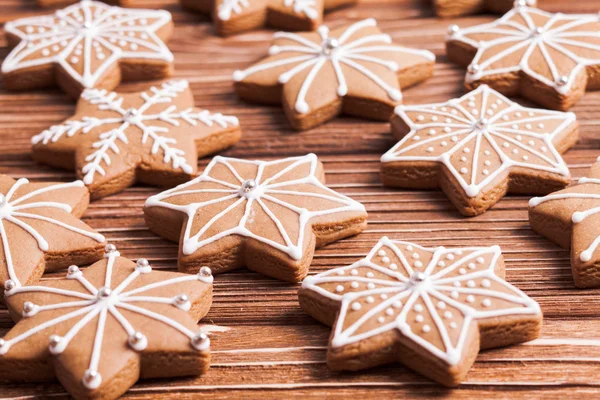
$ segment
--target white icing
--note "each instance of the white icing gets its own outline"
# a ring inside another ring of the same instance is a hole
[[[107,261],[104,286],[96,288],[76,267],[67,275],[67,279],[77,280],[85,290],[85,292],[41,286],[28,286],[18,287],[6,292],[6,297],[24,293],[51,293],[83,300],[60,302],[51,304],[29,305],[35,307],[36,313],[23,313],[23,318],[31,318],[45,311],[65,309],[70,310],[57,317],[46,321],[8,340],[4,340],[0,346],[0,356],[7,354],[11,347],[45,330],[72,319],[81,317],[64,336],[51,335],[50,339],[49,352],[55,356],[64,352],[72,340],[83,328],[97,319],[96,328],[89,365],[81,381],[83,385],[90,390],[97,389],[103,381],[99,369],[102,357],[102,345],[104,340],[120,340],[117,334],[105,339],[105,329],[107,318],[112,317],[118,322],[127,334],[126,341],[133,350],[144,351],[148,343],[146,336],[142,332],[136,331],[130,321],[118,310],[126,310],[159,322],[168,326],[190,339],[190,345],[200,351],[208,351],[211,342],[204,333],[194,332],[170,317],[148,309],[154,303],[172,304],[170,299],[153,296],[131,296],[135,293],[146,292],[157,287],[175,285],[183,282],[199,280],[212,285],[212,276],[196,275],[187,275],[143,286],[130,291],[124,291],[142,274],[152,272],[146,268],[135,268],[127,278],[113,288],[111,280],[115,260],[121,255],[116,251],[110,251],[105,254]]]
[[[115,115],[101,118],[90,116],[69,120],[62,124],[53,126],[32,138],[32,144],[45,144],[57,142],[64,137],[71,137],[78,133],[84,135],[93,130],[106,129],[97,135],[97,139],[91,146],[96,150],[85,158],[86,163],[82,168],[83,181],[88,185],[93,184],[97,174],[104,176],[111,163],[111,153],[120,154],[124,147],[131,145],[141,147],[151,139],[151,154],[157,154],[160,150],[164,156],[163,161],[176,169],[180,169],[189,174],[193,173],[193,168],[186,160],[184,150],[177,147],[177,140],[170,135],[170,129],[165,125],[170,125],[175,129],[183,124],[195,127],[199,122],[209,127],[216,124],[222,127],[239,125],[237,117],[223,115],[219,113],[212,114],[206,110],[199,111],[193,108],[181,110],[172,104],[189,86],[187,80],[167,81],[159,87],[151,87],[148,92],[140,93],[144,103],[137,108],[130,108],[124,102],[124,98],[115,93],[97,89],[87,89],[81,94],[82,99],[96,106],[99,112],[110,112]],[[130,142],[130,137],[139,137],[138,129],[142,131],[141,143]]]
[[[396,329],[416,344],[450,365],[456,365],[461,361],[466,345],[466,336],[471,324],[480,319],[527,314],[540,314],[539,305],[518,289],[496,275],[494,271],[502,252],[498,246],[461,249],[464,253],[440,270],[437,262],[452,251],[442,247],[434,248],[425,248],[410,243],[390,240],[384,236],[371,251],[367,257],[348,267],[338,268],[304,279],[302,287],[342,304],[331,342],[331,347],[343,347]],[[346,284],[349,278],[337,273],[351,268],[372,271],[377,277],[358,276],[351,279],[364,283],[371,282],[377,286],[373,289],[355,291],[344,288],[346,293],[332,292],[321,286],[327,284]],[[438,335],[442,340],[444,349],[435,346],[424,337],[413,331],[407,319],[411,311],[418,313],[414,320],[417,324],[426,320],[420,313],[428,312],[431,322],[421,327],[420,332],[425,333],[435,330]],[[414,271],[402,249],[407,244],[433,256],[424,271]],[[376,254],[382,247],[391,250],[400,261],[404,272],[392,271],[384,265],[377,262]],[[456,269],[482,256],[486,261],[477,269],[465,275],[456,275]],[[351,304],[360,303],[367,295],[378,299],[376,306],[371,306],[365,311],[353,310]],[[456,287],[455,283],[463,283],[471,280],[478,281],[487,280],[491,287]],[[365,331],[362,326],[384,312],[386,316],[377,327]],[[456,345],[452,343],[445,320],[452,329],[460,328],[460,334]],[[343,322],[351,312],[353,323],[348,326]],[[446,307],[451,307],[462,315],[455,317]],[[481,297],[481,306],[472,302],[476,296]],[[394,303],[398,311],[393,311]]]
[[[525,108],[511,101],[486,85],[481,85],[478,89],[457,100],[451,100],[445,103],[420,106],[397,106],[395,112],[412,130],[381,158],[382,163],[405,161],[434,161],[442,163],[456,179],[465,193],[470,197],[476,197],[490,184],[512,167],[518,167],[557,174],[567,177],[571,174],[553,142],[556,137],[562,135],[566,129],[570,129],[576,121],[575,114],[569,113]],[[539,133],[521,128],[525,124],[549,120],[562,122],[554,129]],[[494,112],[488,118],[480,118],[461,105],[475,96],[481,96],[480,116],[490,109]],[[485,168],[481,168],[479,160],[490,156],[490,150],[481,151],[481,143],[483,139],[492,145],[494,155],[501,160],[496,168],[489,162],[484,162]],[[451,118],[450,122],[429,122],[417,118],[414,122],[408,113],[420,113]],[[414,138],[431,127],[440,129],[449,128],[452,131],[415,141]],[[431,145],[444,137],[462,137],[452,145],[436,148]],[[507,106],[499,110],[490,108],[490,97],[497,98]],[[431,148],[430,155],[403,155],[420,148]],[[454,155],[460,151],[465,154],[459,162]],[[473,142],[477,143],[473,152],[467,144]],[[469,168],[463,166],[466,161],[470,161]],[[440,111],[444,107],[452,112]],[[534,112],[534,116],[529,116],[529,112]]]
[[[6,23],[5,31],[22,39],[2,63],[2,72],[6,73],[48,64],[58,64],[73,79],[85,88],[93,88],[105,73],[121,60],[149,59],[173,62],[173,56],[161,39],[156,35],[157,31],[171,22],[171,14],[162,10],[136,10],[109,6],[103,3],[89,0],[83,0],[78,3],[50,15],[25,18]],[[84,61],[82,71],[78,66],[80,59]],[[80,57],[70,56],[77,53]],[[42,56],[35,56],[39,51]]]
[[[225,0],[220,4],[218,6],[217,11],[217,15],[220,20],[225,21],[230,20],[233,14],[240,15],[246,9],[250,7],[250,0]],[[299,14],[303,14],[310,19],[316,19],[319,17],[319,13],[316,8],[316,0],[284,0],[283,4],[285,7],[292,8],[295,13]]]
[[[338,38],[329,36],[329,29],[325,26],[321,26],[318,31],[322,43],[315,42],[295,33],[279,32],[274,35],[274,39],[282,39],[293,41],[295,45],[273,45],[269,51],[269,55],[289,54],[289,57],[256,65],[242,71],[236,71],[233,76],[234,81],[240,81],[255,73],[283,66],[288,67],[287,71],[280,75],[279,82],[283,85],[296,75],[310,67],[309,71],[302,84],[295,103],[295,110],[299,113],[308,113],[311,108],[306,101],[306,95],[313,85],[315,78],[326,63],[331,63],[334,70],[338,84],[337,95],[344,97],[348,92],[347,82],[344,72],[344,68],[353,69],[374,83],[386,92],[393,101],[400,101],[402,96],[396,82],[391,85],[387,83],[377,74],[369,68],[369,63],[379,64],[394,72],[398,71],[398,65],[390,59],[386,59],[370,55],[369,53],[397,52],[409,55],[417,55],[434,62],[435,56],[429,51],[411,49],[391,44],[391,39],[389,35],[381,34],[366,35],[347,43],[349,37],[366,28],[377,26],[375,19],[366,19],[350,25]]]
[[[363,205],[326,187],[316,176],[318,161],[316,155],[310,154],[305,156],[272,161],[253,161],[227,158],[218,156],[213,159],[202,175],[191,181],[172,189],[151,197],[146,202],[146,207],[163,207],[184,213],[188,216],[185,231],[181,245],[183,254],[189,255],[201,248],[227,236],[238,235],[255,239],[285,253],[295,260],[300,260],[303,256],[305,229],[313,218],[324,215],[343,212],[366,211]],[[252,226],[252,213],[254,202],[264,211],[275,224],[285,244],[279,243],[270,238],[259,235],[251,230]],[[296,244],[291,240],[279,217],[269,209],[264,200],[286,208],[299,215],[298,238]],[[222,202],[226,203],[231,200],[236,200],[217,214],[194,235],[191,231],[195,215],[205,206]],[[231,210],[244,204],[244,214],[235,227],[221,231],[214,235],[200,240],[203,235]],[[335,205],[323,210],[313,211],[290,204],[278,197],[278,195],[286,195],[322,199],[335,203]],[[231,164],[233,162],[257,165],[257,173],[252,191],[245,191],[243,187],[247,183]],[[222,193],[221,197],[208,201],[191,203],[183,205],[170,203],[169,199],[181,194]],[[216,179],[211,176],[211,170],[219,165],[224,165],[230,170],[239,182],[234,184]],[[310,164],[310,173],[303,178],[285,181],[278,180],[283,176],[305,164]],[[265,168],[286,163],[290,164],[268,179],[261,180]],[[228,189],[199,189],[188,190],[189,187],[195,187],[202,182],[216,183]],[[319,192],[303,191],[302,185],[312,185]]]

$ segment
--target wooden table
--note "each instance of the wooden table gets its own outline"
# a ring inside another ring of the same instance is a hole
[[[527,222],[527,197],[509,196],[483,215],[475,218],[462,218],[441,192],[405,191],[383,188],[378,180],[379,157],[394,144],[388,124],[341,118],[308,132],[292,132],[280,108],[242,104],[232,91],[231,72],[253,62],[266,52],[272,32],[264,30],[224,39],[214,36],[212,26],[205,18],[182,11],[175,0],[140,0],[140,5],[171,10],[177,26],[169,45],[176,57],[176,76],[190,80],[198,106],[239,116],[245,133],[242,141],[224,154],[244,158],[271,158],[315,152],[324,162],[329,186],[365,204],[369,212],[369,226],[363,234],[316,251],[311,274],[350,264],[365,255],[382,235],[432,246],[501,245],[507,263],[507,279],[540,302],[546,318],[541,338],[531,343],[481,353],[462,387],[447,390],[397,364],[359,373],[332,373],[325,365],[326,347],[330,330],[303,313],[297,302],[298,285],[283,283],[243,270],[216,277],[213,308],[203,321],[212,332],[213,365],[207,375],[197,379],[141,381],[125,395],[130,398],[315,398],[351,396],[357,398],[558,398],[600,394],[600,290],[580,290],[573,288],[568,253],[533,232]],[[328,14],[326,20],[330,25],[372,16],[397,43],[433,51],[439,57],[434,77],[422,85],[404,92],[407,104],[441,101],[461,95],[464,70],[447,62],[443,39],[450,21],[435,19],[425,0],[364,0],[361,5]],[[71,115],[75,105],[57,90],[16,94],[0,91],[0,173],[41,181],[74,179],[74,174],[38,165],[30,159],[30,137]],[[136,187],[93,203],[83,219],[103,233],[127,258],[147,257],[156,268],[176,269],[177,245],[158,238],[145,227],[141,211],[145,199],[159,190],[148,187]],[[584,175],[600,152],[600,92],[586,95],[574,109],[581,123],[581,142],[565,156],[575,179]],[[25,399],[44,395],[61,398],[68,396],[58,383],[42,384],[0,384],[0,398]],[[39,13],[31,0],[0,0],[0,18],[2,22]],[[540,0],[544,9],[555,11],[598,12],[600,0]],[[6,310],[0,308],[0,337],[13,325]],[[488,15],[458,19],[456,23],[465,26],[492,20]],[[9,54],[3,34],[0,38],[0,59]],[[123,86],[131,90],[143,88],[143,84]]]

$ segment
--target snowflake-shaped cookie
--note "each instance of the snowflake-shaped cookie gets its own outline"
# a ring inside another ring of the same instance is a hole
[[[164,82],[160,87],[151,87],[148,91],[124,95],[97,89],[89,89],[83,92],[75,116],[61,124],[52,127],[33,137],[33,156],[39,161],[58,166],[65,166],[65,152],[74,154],[76,171],[90,189],[93,198],[98,198],[121,190],[139,180],[169,187],[188,178],[197,171],[197,158],[219,151],[237,142],[240,138],[239,124],[237,118],[194,108],[194,100],[186,80]]]
[[[471,88],[483,83],[487,84],[508,95],[520,94],[530,100],[549,108],[567,110],[583,96],[587,87],[596,88],[600,82],[596,72],[600,67],[600,20],[597,15],[576,15],[554,14],[518,4],[515,8],[495,22],[462,29],[455,25],[451,26],[447,43],[449,56],[461,64],[470,63],[466,77],[466,85]],[[476,55],[471,59],[464,58],[466,53]]]
[[[30,183],[23,178],[16,181],[5,175],[0,175],[0,282],[8,282],[9,286],[19,287],[36,282],[46,270],[53,270],[66,267],[74,262],[91,263],[101,258],[105,240],[103,236],[78,219],[86,210],[89,200],[88,191],[81,181],[66,183]]]
[[[15,47],[2,63],[2,70],[5,86],[10,89],[31,89],[44,87],[55,81],[67,93],[76,98],[85,88],[102,88],[110,90],[116,87],[121,79],[157,79],[166,77],[171,73],[173,56],[163,41],[170,36],[172,25],[170,13],[160,10],[137,10],[112,7],[97,1],[83,0],[52,15],[25,18],[6,23],[5,28],[9,41]]]
[[[388,120],[394,108],[401,100],[400,81],[405,88],[431,76],[435,57],[430,51],[410,49],[393,44],[390,35],[381,33],[374,19],[367,19],[331,31],[322,25],[316,33],[298,33],[278,32],[266,58],[245,70],[235,72],[233,76],[237,93],[243,98],[259,102],[281,102],[292,126],[297,129],[309,129],[342,113],[376,119]],[[274,91],[273,87],[281,87],[281,92]]]
[[[300,302],[305,311],[327,324],[334,325],[328,356],[328,365],[334,369],[360,369],[390,362],[399,361],[444,385],[457,386],[466,375],[480,348],[496,347],[531,340],[539,334],[542,316],[538,303],[504,280],[504,267],[499,246],[452,249],[439,248],[424,248],[408,242],[392,241],[383,237],[367,257],[350,266],[338,268],[304,279],[300,293]]]
[[[144,209],[147,223],[154,232],[175,241],[181,239],[181,257],[179,261],[180,270],[188,271],[201,264],[210,266],[216,273],[244,266],[275,278],[291,281],[299,281],[306,276],[315,248],[362,231],[366,223],[366,211],[361,204],[326,187],[322,166],[314,154],[305,156],[272,161],[252,161],[215,156],[201,176],[187,183],[149,198]],[[187,215],[187,221],[182,221],[181,214]],[[180,236],[182,223],[185,227]]]
[[[385,185],[415,188],[434,188],[439,186],[462,213],[469,216],[481,214],[503,197],[508,190],[520,193],[545,194],[567,185],[570,181],[569,170],[560,155],[575,143],[578,137],[578,126],[574,113],[525,108],[484,85],[459,99],[454,99],[444,103],[419,106],[398,106],[392,122],[393,133],[402,140],[382,156],[382,179]]]
[[[69,268],[66,279],[54,280],[36,286],[14,287],[5,285],[8,306],[17,323],[0,342],[0,367],[3,379],[28,381],[41,376],[46,379],[56,376],[70,393],[80,398],[116,398],[128,390],[141,377],[169,377],[201,374],[208,369],[210,340],[204,333],[198,332],[196,322],[208,312],[211,304],[213,279],[209,268],[204,268],[196,275],[153,271],[147,260],[141,259],[135,264],[120,256],[113,245],[107,245],[105,259],[82,271],[74,265]]]
[[[435,11],[438,16],[446,18],[462,16],[483,12],[505,13],[511,9],[515,4],[523,6],[525,5],[536,6],[537,0],[463,0],[459,1],[453,0],[434,0]]]

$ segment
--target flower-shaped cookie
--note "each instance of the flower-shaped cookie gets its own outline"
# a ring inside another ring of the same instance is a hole
[[[508,191],[516,193],[546,194],[565,187],[570,181],[569,170],[560,155],[576,143],[578,136],[578,125],[574,114],[523,107],[484,85],[459,99],[454,99],[445,103],[416,106],[398,106],[392,121],[392,132],[401,141],[382,156],[381,177],[384,184],[390,186],[424,189],[440,187],[460,212],[468,216],[480,215],[501,199]]]
[[[520,95],[547,108],[566,110],[573,106],[585,93],[586,88],[594,89],[600,87],[600,20],[597,15],[575,15],[553,14],[518,4],[514,9],[495,22],[462,29],[455,25],[450,27],[447,42],[448,55],[450,59],[462,65],[468,65],[468,72],[466,76],[466,87],[473,88],[481,84],[487,84],[506,95]]]
[[[151,230],[172,241],[180,241],[179,270],[191,273],[201,265],[209,265],[215,274],[244,266],[250,269],[281,280],[297,282],[306,276],[316,247],[359,233],[365,228],[367,213],[361,204],[326,187],[322,165],[314,154],[273,161],[252,161],[215,156],[201,176],[187,183],[149,198],[144,209],[146,221]]]
[[[9,44],[14,48],[2,63],[3,85],[10,90],[36,89],[56,85],[76,99],[85,88],[96,88],[111,90],[117,86],[121,80],[146,80],[166,78],[172,71],[173,56],[164,43],[170,36],[173,26],[170,13],[162,10],[135,10],[109,6],[98,1],[82,0],[76,4],[50,15],[25,18],[6,23],[5,28]]]
[[[441,17],[448,18],[479,13],[483,12],[504,13],[510,10],[515,5],[525,6],[523,5],[536,6],[537,0],[461,0],[434,0],[433,2],[436,14]]]
[[[353,116],[382,120],[388,120],[395,106],[401,103],[402,96],[400,88],[411,86],[428,78],[432,75],[435,56],[428,51],[411,49],[393,44],[389,35],[381,33],[373,19],[367,19],[329,31],[327,27],[322,26],[315,32],[298,34],[283,32],[276,33],[268,57],[245,70],[234,72],[235,89],[240,97],[249,101],[272,104],[281,103],[293,128],[302,130],[311,128],[329,120],[342,113]]]
[[[82,94],[75,115],[61,124],[52,127],[33,137],[33,157],[38,161],[58,167],[73,168],[89,188],[94,199],[118,192],[138,181],[161,186],[173,186],[189,179],[197,170],[197,158],[219,151],[236,143],[241,135],[237,118],[194,108],[194,99],[186,80],[167,81],[158,87],[150,87],[146,92],[123,94],[90,88]]]
[[[212,299],[212,276],[209,268],[204,268],[196,275],[153,271],[147,260],[141,259],[136,264],[120,256],[113,245],[107,245],[105,259],[82,271],[74,265],[69,268],[66,279],[54,280],[39,285],[14,288],[5,292],[9,310],[17,323],[0,341],[0,369],[4,380],[26,381],[58,379],[68,392],[78,399],[100,398],[105,399],[116,399],[130,388],[140,378],[150,378],[200,375],[208,369],[210,361],[210,341],[204,333],[199,332],[196,324],[209,310]]]
[[[538,337],[542,321],[542,314],[537,303],[515,287],[505,281],[503,260],[499,246],[450,249],[442,248],[424,248],[414,244],[382,238],[367,257],[350,266],[338,268],[305,279],[299,294],[300,304],[305,311],[325,324],[334,326],[327,357],[328,366],[335,370],[358,370],[398,361],[445,386],[456,386],[463,380],[481,349],[503,346],[530,340]]]

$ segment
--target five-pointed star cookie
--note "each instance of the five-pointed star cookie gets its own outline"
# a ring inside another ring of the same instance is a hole
[[[172,241],[180,241],[179,269],[183,272],[195,271],[201,265],[208,265],[216,274],[244,266],[271,277],[296,283],[306,276],[316,247],[320,247],[332,242],[361,232],[366,226],[367,213],[361,204],[326,187],[322,165],[314,154],[304,156],[272,161],[252,161],[215,156],[201,176],[187,183],[149,198],[144,209],[146,221],[152,231]]]
[[[237,118],[194,108],[194,98],[186,80],[164,82],[160,87],[151,87],[145,92],[126,94],[120,94],[97,89],[88,89],[82,93],[75,116],[33,137],[33,156],[37,161],[58,167],[74,169],[89,188],[92,198],[96,199],[122,190],[138,181],[161,186],[173,186],[189,179],[197,170],[197,158],[219,151],[236,143],[241,135]]]
[[[187,8],[207,15],[211,14],[218,34],[225,36],[263,27],[268,26],[289,31],[303,30],[308,31],[314,30],[322,23],[324,11],[343,6],[354,4],[358,0],[181,0],[182,5]]]
[[[538,233],[546,237],[566,249],[571,249],[571,262],[573,278],[576,286],[581,288],[600,287],[600,159],[592,168],[588,177],[580,179],[578,185],[556,192],[544,197],[532,198],[529,203],[529,218],[531,227]]]
[[[25,18],[6,23],[5,28],[9,44],[14,48],[2,63],[3,84],[6,89],[13,90],[36,89],[56,85],[76,99],[85,88],[95,88],[111,90],[117,86],[121,80],[148,80],[165,78],[172,73],[173,56],[164,43],[170,37],[173,26],[170,13],[160,10],[136,10],[113,7],[103,3],[89,0],[82,0],[76,4],[50,15]]]
[[[297,34],[285,32],[276,33],[268,57],[245,70],[234,72],[235,89],[240,97],[249,101],[272,104],[281,103],[293,128],[301,130],[308,129],[327,121],[342,113],[353,116],[387,121],[393,112],[393,108],[401,102],[402,96],[400,89],[413,85],[432,76],[435,56],[428,51],[411,49],[393,44],[390,36],[381,32],[374,19],[367,19],[329,31],[327,27],[321,26],[317,32]]]
[[[212,299],[212,276],[209,268],[204,268],[195,275],[153,271],[147,260],[141,259],[136,264],[120,256],[113,245],[107,245],[105,258],[83,271],[74,265],[69,268],[66,279],[50,281],[37,286],[15,287],[5,292],[9,309],[17,324],[0,341],[0,368],[3,380],[25,381],[58,379],[71,395],[78,399],[115,399],[124,393],[140,378],[151,378],[199,375],[208,370],[210,359],[210,341],[204,333],[198,332],[197,323],[209,310]]]
[[[89,201],[89,192],[81,181],[66,183],[29,183],[27,179],[20,179],[16,181],[5,175],[0,175],[0,283],[8,282],[10,287],[19,287],[37,282],[44,272],[66,267],[73,263],[89,264],[101,258],[105,242],[105,238],[78,219],[86,211]]]
[[[600,20],[597,15],[569,15],[548,13],[535,8],[519,5],[495,22],[462,29],[455,25],[450,27],[447,48],[450,59],[462,65],[468,65],[468,72],[466,76],[466,86],[471,89],[481,84],[487,84],[506,95],[520,95],[536,103],[552,109],[566,110],[573,106],[585,93],[586,88],[593,89],[600,87]]]
[[[507,192],[537,194],[546,194],[565,187],[570,181],[569,170],[560,155],[576,143],[578,136],[578,125],[574,114],[521,107],[485,85],[458,99],[454,99],[445,103],[416,106],[399,106],[392,120],[392,132],[401,141],[382,156],[381,174],[382,182],[388,186],[424,189],[440,187],[462,214],[469,216],[481,214],[500,200]]]
[[[530,6],[536,6],[537,0],[458,0],[434,0],[433,2],[436,14],[441,17],[447,18],[468,15],[483,12],[504,13],[509,11],[514,5],[521,6],[529,5]]]
[[[499,246],[452,249],[439,248],[424,248],[414,244],[382,238],[366,258],[350,266],[338,268],[305,279],[299,294],[300,304],[305,311],[327,325],[334,326],[327,357],[329,368],[336,370],[358,370],[397,361],[444,385],[456,386],[463,380],[481,349],[510,345],[534,339],[539,335],[543,316],[537,303],[515,287],[505,281],[503,260]]]

